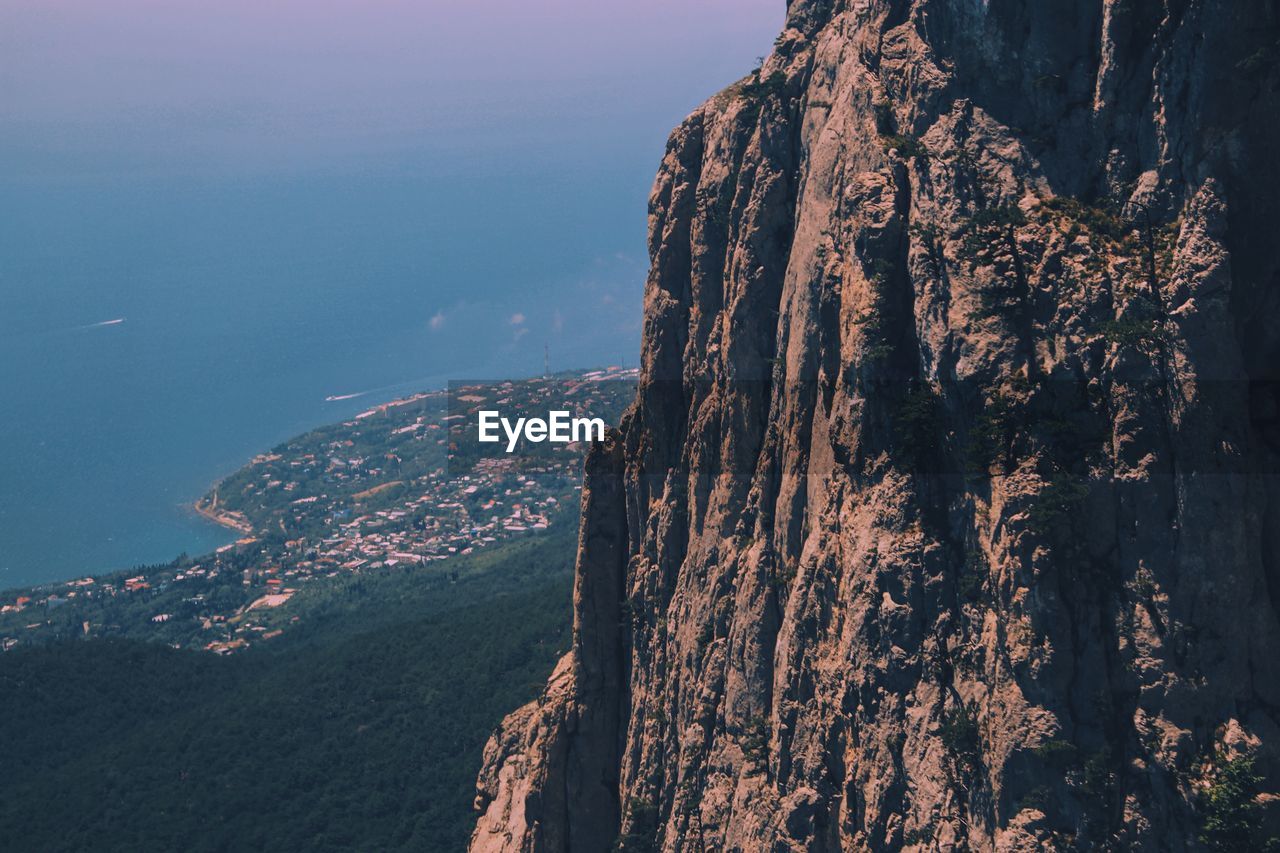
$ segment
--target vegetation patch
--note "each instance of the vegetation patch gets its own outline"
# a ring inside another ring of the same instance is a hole
[[[755,716],[748,720],[744,726],[740,741],[741,746],[747,766],[755,772],[762,772],[767,769],[771,729],[768,719],[762,716]]]
[[[748,81],[743,83],[739,91],[742,97],[749,100],[758,101],[778,98],[785,93],[787,81],[786,73],[779,71],[775,71],[762,79],[758,70]]]
[[[867,309],[855,317],[854,322],[862,327],[864,336],[863,363],[870,365],[880,365],[889,359],[893,350],[889,341],[890,327],[887,320],[888,308],[888,292],[893,265],[883,259],[878,259],[872,265],[872,270],[868,280],[871,302]]]
[[[1199,806],[1203,821],[1200,839],[1210,850],[1225,853],[1245,853],[1249,851],[1264,851],[1269,852],[1280,850],[1280,839],[1265,833],[1262,821],[1262,807],[1258,800],[1264,778],[1255,770],[1255,760],[1251,755],[1230,759],[1220,753],[1212,781],[1200,797]]]
[[[961,599],[970,603],[975,603],[981,600],[985,581],[985,574],[980,574],[977,565],[974,560],[970,560],[966,570],[961,573],[958,582],[958,592]]]
[[[974,770],[979,766],[981,751],[981,742],[976,711],[971,705],[962,705],[949,710],[944,714],[940,730],[940,738],[944,747],[958,769],[970,771]]]
[[[917,384],[895,408],[892,419],[896,454],[900,463],[916,471],[928,471],[939,463],[941,438],[943,431],[942,403],[934,389],[927,384]]]
[[[637,797],[632,797],[627,804],[625,815],[627,829],[617,837],[613,845],[614,853],[655,853],[659,850],[658,841],[658,834],[660,815],[657,807],[652,801]]]
[[[1041,209],[1067,219],[1094,234],[1102,235],[1111,240],[1118,242],[1126,240],[1132,232],[1131,226],[1125,222],[1115,209],[1105,206],[1088,205],[1078,199],[1069,197],[1054,197],[1041,200]]]
[[[1053,739],[1045,742],[1034,748],[1033,752],[1037,759],[1058,770],[1065,770],[1076,765],[1079,759],[1079,751],[1074,744],[1068,741],[1059,739]]]
[[[1089,494],[1089,485],[1081,478],[1069,475],[1061,475],[1051,481],[1040,490],[1030,510],[1028,519],[1029,527],[1036,535],[1047,538],[1052,538],[1064,532],[1063,528],[1070,524],[1075,515],[1082,507]]]
[[[1127,307],[1123,317],[1104,323],[1102,329],[1105,339],[1110,343],[1151,352],[1164,345],[1167,339],[1160,311],[1150,300],[1144,297],[1136,297]]]
[[[911,160],[925,159],[930,156],[930,152],[926,145],[917,137],[903,134],[893,134],[884,137],[884,144],[886,151],[897,151],[904,159]]]
[[[1016,422],[1019,414],[1013,398],[1001,392],[996,392],[987,402],[975,418],[969,432],[965,450],[966,463],[971,473],[981,476],[989,476],[998,463],[1007,462],[1015,435]]]

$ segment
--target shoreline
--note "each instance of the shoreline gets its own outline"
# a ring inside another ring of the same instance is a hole
[[[191,506],[196,513],[206,519],[220,526],[234,531],[244,535],[251,535],[254,531],[252,525],[238,513],[234,514],[222,512],[218,508],[218,494],[215,488],[212,494],[212,498],[206,502],[207,496],[197,499]]]
[[[237,544],[233,541],[222,545],[214,544],[192,548],[182,544],[177,545],[164,556],[150,558],[122,560],[112,568],[111,561],[77,560],[65,570],[58,571],[55,579],[17,581],[4,577],[10,570],[7,566],[0,570],[0,592],[54,588],[83,577],[103,577],[136,570],[143,565],[163,563],[194,551],[201,556],[213,554],[219,550]],[[177,503],[183,514],[191,513],[221,529],[235,534],[237,539],[258,536],[258,530],[241,512],[221,510],[218,486],[214,485],[210,490],[194,500],[185,500]],[[449,393],[448,388],[415,392],[407,396],[399,396],[342,419],[329,420],[301,432],[295,438],[305,436],[319,429],[352,425],[358,420],[391,411],[403,406]],[[593,382],[603,378],[632,378],[638,373],[637,368],[608,367],[589,370],[576,369],[557,372],[551,378],[577,378]],[[269,458],[271,451],[265,451],[244,462],[237,471]],[[477,383],[538,381],[548,377],[532,376],[514,380],[477,380]],[[395,482],[381,483],[366,492],[365,497],[394,486]]]

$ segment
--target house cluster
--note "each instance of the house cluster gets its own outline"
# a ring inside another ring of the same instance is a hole
[[[513,461],[483,460],[468,474],[452,480],[438,472],[416,481],[401,500],[391,506],[349,517],[349,510],[336,510],[324,536],[301,535],[286,542],[284,553],[272,563],[246,573],[246,583],[257,583],[274,578],[290,583],[317,575],[325,576],[388,567],[420,565],[471,552],[512,535],[546,529],[566,492],[579,488],[569,465],[545,465],[519,470]]]

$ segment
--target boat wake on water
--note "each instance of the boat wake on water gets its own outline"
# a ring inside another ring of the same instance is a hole
[[[80,326],[74,327],[75,331],[115,326],[125,323],[126,318],[122,317],[120,318],[112,319]]]

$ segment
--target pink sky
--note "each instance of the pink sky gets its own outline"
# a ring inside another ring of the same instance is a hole
[[[54,168],[58,157],[126,156],[178,158],[185,148],[193,160],[325,156],[325,152],[377,156],[406,137],[435,133],[504,133],[527,117],[577,109],[596,110],[603,121],[678,104],[683,111],[750,69],[755,56],[766,52],[783,19],[785,0],[479,0],[475,2],[373,0],[0,0],[0,87],[8,139],[0,144],[10,168]]]

